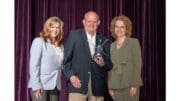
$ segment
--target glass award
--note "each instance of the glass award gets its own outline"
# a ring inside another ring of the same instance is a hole
[[[99,42],[96,46],[95,48],[95,52],[93,56],[93,59],[97,59],[98,61],[98,58],[104,56],[102,55],[106,55],[105,54],[103,50],[103,48],[104,44],[109,40],[107,39],[103,42],[102,43],[100,39]]]

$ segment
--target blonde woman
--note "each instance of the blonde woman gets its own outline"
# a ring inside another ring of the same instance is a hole
[[[64,54],[64,48],[61,41],[63,36],[63,22],[57,17],[52,17],[48,18],[44,25],[42,32],[40,32],[40,37],[34,39],[31,46],[30,53],[30,66],[29,68],[30,78],[28,86],[30,89],[30,90],[32,101],[59,101],[60,85],[60,80],[62,65]]]
[[[112,64],[113,62],[113,68],[111,71],[110,70],[108,83],[109,87],[109,93],[115,101],[139,101],[139,96],[140,86],[142,85],[141,74],[141,50],[140,45],[138,39],[134,38],[130,38],[132,29],[132,23],[128,17],[126,16],[116,16],[111,22],[111,31],[112,35],[115,39],[115,40],[111,45],[111,51],[110,49]]]

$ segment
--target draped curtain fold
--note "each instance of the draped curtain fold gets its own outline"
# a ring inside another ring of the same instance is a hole
[[[140,42],[142,50],[142,59],[143,57],[142,72],[143,85],[141,88],[140,97],[140,101],[165,101],[165,1],[163,0],[15,0],[15,82],[14,86],[15,90],[15,101],[31,101],[27,85],[29,77],[29,53],[32,40],[39,35],[39,33],[42,29],[44,23],[48,17],[53,16],[57,16],[63,20],[64,24],[64,42],[66,41],[69,31],[82,27],[82,20],[86,11],[90,10],[94,10],[99,14],[101,22],[98,31],[102,32],[113,42],[110,32],[110,27],[109,29],[111,19],[115,16],[121,15],[125,15],[129,17],[132,21],[133,25],[133,35],[131,36],[138,38]],[[62,76],[62,82],[61,101],[68,101],[67,84],[65,80],[64,76]],[[107,95],[105,98],[106,101],[110,101]]]

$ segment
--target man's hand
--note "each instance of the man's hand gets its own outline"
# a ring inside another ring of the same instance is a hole
[[[101,67],[103,67],[105,64],[103,57],[99,57],[92,59]]]
[[[70,81],[72,85],[76,88],[80,88],[81,86],[81,82],[77,76],[73,75],[70,77]]]

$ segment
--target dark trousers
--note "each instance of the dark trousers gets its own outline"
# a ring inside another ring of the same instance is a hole
[[[31,88],[30,92],[32,100],[33,101],[59,101],[59,97],[60,93],[57,89],[57,86],[55,89],[51,90],[43,90],[43,91],[40,98],[37,99],[35,96],[33,91],[32,90]]]

